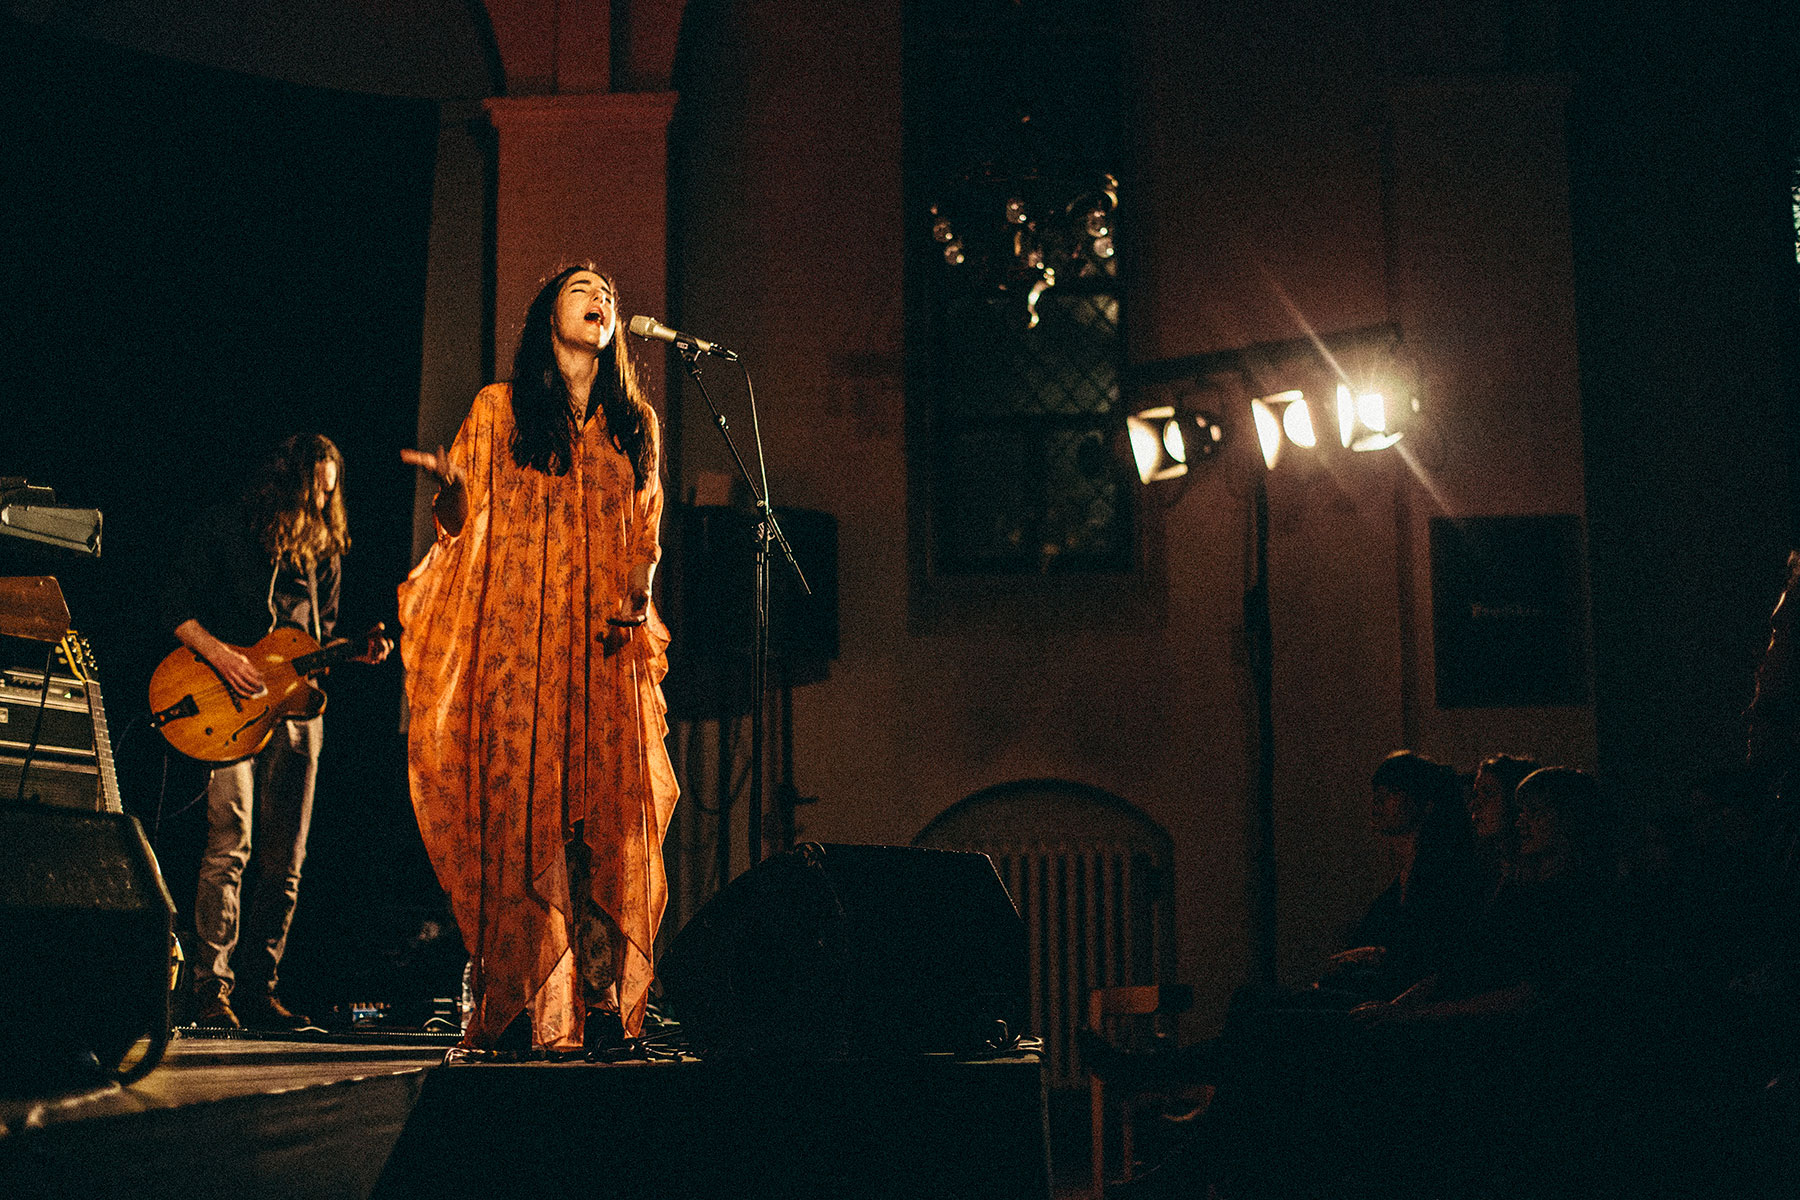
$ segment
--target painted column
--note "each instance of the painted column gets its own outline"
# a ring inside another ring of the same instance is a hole
[[[498,136],[495,249],[495,326],[496,374],[507,376],[524,313],[542,278],[566,261],[587,259],[615,277],[620,293],[620,337],[633,314],[665,318],[667,301],[667,135],[676,97],[674,92],[577,94],[495,98],[485,104]],[[665,357],[659,345],[635,356],[647,394],[659,409],[663,408]]]

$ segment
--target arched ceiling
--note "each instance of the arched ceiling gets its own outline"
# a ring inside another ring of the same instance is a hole
[[[13,0],[8,6],[13,17],[160,56],[314,87],[403,97],[449,99],[489,96],[503,89],[498,56],[484,6],[475,0],[203,0]]]

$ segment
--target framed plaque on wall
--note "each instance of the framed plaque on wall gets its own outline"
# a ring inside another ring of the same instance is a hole
[[[1437,706],[1443,708],[1583,705],[1588,701],[1582,525],[1577,515],[1432,518],[1430,528]]]

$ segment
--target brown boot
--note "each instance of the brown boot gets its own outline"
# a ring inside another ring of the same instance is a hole
[[[251,1029],[279,1030],[292,1031],[311,1026],[312,1022],[309,1017],[295,1013],[286,1007],[274,992],[257,990],[240,998],[244,1024]]]
[[[194,1024],[199,1027],[221,1029],[238,1029],[242,1026],[229,1001],[230,987],[221,979],[205,979],[196,986],[197,1009]]]

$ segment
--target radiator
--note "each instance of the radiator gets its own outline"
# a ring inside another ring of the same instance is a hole
[[[1076,1045],[1076,1031],[1085,1018],[1088,994],[1094,988],[1171,982],[1174,957],[1172,897],[1168,864],[1139,844],[1133,845],[969,845],[989,855],[1013,899],[1027,930],[1032,1032],[1043,1038],[1051,1087],[1084,1086]]]

